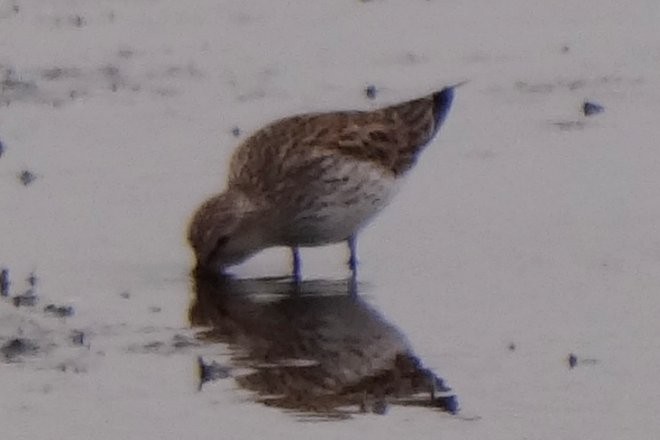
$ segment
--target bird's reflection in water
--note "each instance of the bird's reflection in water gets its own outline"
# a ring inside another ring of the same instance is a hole
[[[226,371],[231,371],[239,386],[255,393],[256,400],[265,404],[295,411],[310,417],[343,418],[359,412],[385,413],[389,404],[428,407],[455,413],[458,409],[456,397],[440,378],[424,367],[411,350],[404,336],[356,295],[349,295],[350,281],[306,281],[299,284],[271,279],[253,279],[241,280],[194,275],[194,296],[189,314],[192,325],[207,327],[198,334],[201,339],[228,344],[232,354],[232,363]],[[206,371],[206,364],[200,360],[201,382],[219,377]]]

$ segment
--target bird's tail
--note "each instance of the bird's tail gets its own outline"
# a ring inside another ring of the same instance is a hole
[[[397,174],[407,171],[415,162],[418,155],[423,149],[435,136],[444,122],[450,110],[454,96],[454,91],[457,86],[448,86],[439,91],[421,98],[395,105],[384,109],[386,119],[399,122],[395,124],[398,141],[396,147],[398,151],[396,155],[397,159],[393,168]]]

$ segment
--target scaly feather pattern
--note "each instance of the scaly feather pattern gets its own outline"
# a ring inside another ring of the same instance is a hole
[[[452,104],[454,88],[449,87],[425,97],[371,111],[346,111],[306,114],[286,118],[267,125],[246,140],[232,156],[226,191],[210,199],[196,213],[189,231],[189,239],[201,265],[223,267],[239,262],[265,247],[283,245],[292,247],[321,245],[345,240],[349,241],[354,263],[355,234],[390,201],[399,179],[413,167],[420,153],[438,132]],[[294,262],[300,261],[296,252]]]

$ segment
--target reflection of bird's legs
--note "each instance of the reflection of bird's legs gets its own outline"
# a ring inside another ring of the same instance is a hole
[[[362,413],[367,413],[368,411],[368,404],[367,393],[368,392],[364,391],[363,392],[360,399],[360,405],[359,405],[361,414]]]
[[[351,285],[350,288],[351,293],[356,293],[355,290],[357,278],[357,266],[356,243],[356,236],[352,235],[347,239],[347,243],[350,255],[347,263],[351,273],[350,281]],[[300,283],[301,279],[301,261],[298,247],[291,247],[292,265],[292,276],[295,283]]]
[[[353,273],[355,275],[357,267],[358,261],[357,263],[356,246],[356,235],[352,235],[347,239],[347,243],[350,255],[347,263],[348,263],[349,268]]]
[[[357,293],[357,281],[355,273],[356,272],[352,272],[348,281],[348,293],[350,297],[356,297]]]
[[[299,247],[291,247],[292,263],[292,276],[295,283],[299,284],[301,280],[301,265],[299,251]]]
[[[356,235],[352,235],[347,239],[347,243],[350,255],[348,261],[348,265],[351,272],[349,282],[349,295],[354,296],[357,294],[357,266],[356,243]]]

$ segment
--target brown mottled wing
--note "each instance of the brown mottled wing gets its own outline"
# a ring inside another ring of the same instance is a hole
[[[298,185],[305,180],[301,175],[313,179],[315,170],[323,166],[324,158],[336,153],[362,160],[375,162],[396,175],[402,175],[414,165],[417,155],[437,131],[451,103],[450,88],[429,96],[369,112],[338,112],[302,115],[284,119],[273,123],[258,131],[241,145],[232,158],[229,183],[253,192],[258,191],[266,193],[274,186],[282,186],[294,181]]]
[[[401,175],[407,171],[413,166],[420,151],[429,141],[434,133],[435,123],[433,112],[433,100],[431,96],[371,112],[365,112],[355,115],[353,120],[343,126],[342,130],[335,132],[335,138],[321,144],[325,147],[356,158],[376,162],[396,175]]]
[[[324,115],[301,115],[280,120],[270,124],[257,132],[245,141],[233,155],[230,166],[229,185],[234,185],[252,193],[256,192],[269,193],[274,186],[281,186],[294,178],[293,173],[319,154],[305,144],[304,140],[312,136],[316,128],[315,119]]]

